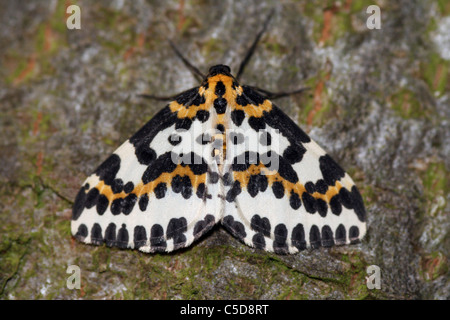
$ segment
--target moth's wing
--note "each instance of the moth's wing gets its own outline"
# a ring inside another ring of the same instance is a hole
[[[237,101],[242,103],[244,107],[237,105],[231,118],[231,132],[227,138],[227,159],[229,163],[225,166],[226,199],[225,210],[222,223],[234,235],[249,245],[278,253],[293,253],[308,247],[330,246],[357,242],[366,232],[366,214],[362,198],[350,176],[283,112],[249,88],[244,87],[243,94]],[[247,138],[245,142],[235,138],[234,130],[241,133]]]
[[[203,131],[211,126],[211,120],[204,116],[185,117],[176,110],[186,101],[191,102],[197,91],[186,93],[159,112],[142,128],[122,145],[87,178],[79,192],[74,203],[71,227],[72,234],[80,241],[93,244],[103,244],[125,248],[137,248],[143,252],[170,251],[187,246],[211,228],[220,218],[219,210],[212,200],[218,192],[217,184],[209,184],[208,181],[217,177],[217,165],[208,163],[201,155],[208,150],[209,146],[191,140],[193,134],[201,135]]]

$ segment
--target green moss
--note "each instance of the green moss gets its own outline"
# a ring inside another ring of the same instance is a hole
[[[395,113],[405,119],[416,118],[423,118],[429,116],[429,112],[421,103],[418,97],[417,98],[417,93],[412,91],[408,89],[401,89],[400,91],[388,97],[387,99]]]
[[[442,15],[442,16],[446,16],[446,15],[450,14],[450,2],[449,2],[446,0],[437,0],[438,8]]]
[[[435,92],[440,96],[440,95],[444,94],[450,90],[450,66],[439,54],[435,53],[431,53],[429,57],[425,61],[421,62],[420,67],[420,73],[422,78],[428,85],[431,90]]]
[[[326,40],[323,44],[327,46],[332,45],[340,38],[353,30],[352,21],[356,15],[363,13],[366,14],[366,8],[369,6],[374,4],[373,1],[368,0],[358,1],[350,1],[349,6],[345,3],[338,3],[331,0],[320,2],[320,5],[313,1],[307,1],[304,7],[304,14],[314,22],[313,31],[313,37],[316,43],[320,43],[322,40]],[[327,9],[332,12],[327,39],[323,39],[323,34],[325,26],[324,16]]]
[[[186,34],[193,25],[195,25],[195,23],[194,19],[190,17],[186,17],[183,22],[179,27],[179,31],[182,36]]]
[[[336,118],[336,114],[338,113],[339,106],[331,102],[328,93],[325,79],[327,76],[327,70],[322,70],[318,76],[309,78],[305,83],[304,86],[310,88],[299,97],[301,107],[299,110],[299,118],[304,122],[310,125],[320,127],[324,125],[331,118]],[[319,81],[325,81],[320,93],[317,92],[317,86],[321,85]]]
[[[428,204],[429,209],[433,208],[433,204],[438,204],[438,206],[429,212],[434,216],[437,214],[437,210],[442,211],[445,209],[445,200],[441,205],[437,198],[442,198],[450,193],[450,174],[446,168],[445,163],[441,162],[437,162],[435,163],[430,163],[427,168],[427,169],[422,175],[422,180],[424,191],[425,198]]]
[[[268,39],[268,40],[264,42],[265,49],[270,52],[275,56],[281,57],[289,53],[289,48],[285,46],[280,43],[275,39]],[[298,67],[295,67],[295,71],[295,73],[299,71]],[[290,69],[292,70],[287,70],[290,71],[294,71],[294,70]]]
[[[446,256],[441,252],[437,251],[422,257],[421,266],[420,270],[423,278],[427,281],[432,281],[443,275],[448,274],[449,268]]]
[[[202,54],[205,58],[206,59],[210,59],[214,53],[219,52],[223,52],[222,42],[219,39],[215,38],[209,38],[202,46]]]
[[[11,64],[16,65],[14,69],[10,74],[6,76],[5,81],[8,85],[12,84],[14,81],[16,79],[21,75],[28,66],[28,58],[21,57],[17,55],[14,53],[10,53],[9,55],[10,59],[9,64]],[[26,81],[26,78],[31,76],[29,74],[25,79]]]
[[[8,238],[9,235],[2,235],[0,247],[0,297],[3,297],[7,283],[17,274],[22,263],[23,259],[27,252],[28,245],[30,238],[23,235],[15,238]]]

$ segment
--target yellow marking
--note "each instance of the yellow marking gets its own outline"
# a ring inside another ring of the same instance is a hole
[[[252,104],[249,104],[245,106],[240,105],[236,103],[233,104],[232,109],[242,110],[249,116],[257,117],[259,118],[263,116],[264,115],[264,111],[269,113],[272,109],[272,102],[266,99],[262,104],[256,106]]]
[[[217,117],[217,124],[224,124],[226,119],[226,113],[222,114],[218,114]]]
[[[205,98],[205,103],[198,106],[190,106],[186,108],[185,106],[175,101],[172,101],[169,106],[172,112],[177,113],[177,117],[181,119],[184,118],[194,118],[196,114],[199,110],[205,110],[209,111],[213,105],[213,102],[217,97],[215,90],[217,82],[221,81],[224,85],[226,90],[223,96],[227,101],[228,105],[231,109],[243,110],[248,116],[258,117],[262,117],[264,113],[272,110],[272,102],[266,99],[262,104],[258,105],[249,104],[245,106],[240,105],[236,103],[237,96],[243,93],[242,87],[238,85],[235,89],[232,88],[233,84],[233,78],[222,74],[219,74],[208,79],[208,90],[203,85],[199,89],[199,94]],[[218,122],[224,124],[226,117],[225,113],[221,115],[218,115]]]
[[[100,194],[105,195],[108,199],[110,203],[116,199],[121,198],[125,198],[128,194],[134,193],[138,198],[144,194],[148,194],[154,192],[154,190],[159,183],[165,183],[168,188],[171,184],[172,178],[177,175],[189,177],[194,190],[197,190],[200,183],[206,183],[206,173],[199,175],[195,175],[188,166],[184,167],[179,164],[174,171],[170,173],[164,172],[156,179],[144,185],[142,181],[138,183],[135,187],[130,193],[126,193],[123,191],[119,193],[114,193],[109,185],[105,184],[104,181],[100,181],[95,187],[98,189]]]
[[[290,195],[292,191],[298,194],[301,199],[304,192],[307,192],[303,184],[299,182],[293,183],[285,179],[276,171],[267,169],[264,165],[260,163],[259,165],[251,164],[246,171],[238,172],[236,170],[233,174],[234,180],[239,181],[242,187],[247,187],[251,175],[255,175],[257,174],[264,173],[268,180],[268,185],[272,186],[273,183],[277,181],[282,183],[285,190],[285,194]],[[315,199],[321,199],[328,203],[330,202],[331,198],[335,195],[339,193],[340,189],[344,187],[342,183],[338,180],[334,186],[328,186],[328,189],[324,195],[318,192],[311,194]],[[345,187],[346,189],[351,190],[353,183],[349,186],[349,181],[345,181],[346,186]]]

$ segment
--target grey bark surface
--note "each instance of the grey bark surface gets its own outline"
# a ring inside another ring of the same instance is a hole
[[[0,266],[0,299],[379,299],[450,299],[449,271],[450,187],[450,5],[444,1],[300,1],[75,1],[81,10],[81,30],[69,30],[66,26],[66,1],[0,1]],[[197,85],[195,79],[171,50],[166,39],[172,39],[188,58],[205,73],[212,64],[228,64],[234,73],[272,7],[276,14],[240,82],[273,91],[294,90],[303,86],[312,88],[306,93],[276,100],[276,104],[287,113],[353,177],[363,196],[368,213],[368,234],[359,245],[307,250],[295,255],[280,256],[247,247],[218,226],[189,248],[169,254],[145,254],[134,251],[84,245],[73,240],[70,234],[71,206],[81,183],[102,161],[164,106],[163,102],[143,100],[137,94],[173,95]],[[366,7],[375,3],[381,8],[381,29],[368,29]],[[68,265],[78,265],[81,271],[81,289],[71,290],[66,286]],[[367,266],[376,265],[381,269],[381,289],[369,289],[366,284]]]

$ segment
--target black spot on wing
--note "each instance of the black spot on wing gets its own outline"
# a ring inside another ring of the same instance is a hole
[[[303,192],[302,197],[302,201],[307,212],[310,213],[315,213],[316,211],[316,199],[308,193],[307,192]]]
[[[247,98],[245,95],[241,94],[242,95],[237,95],[236,99],[236,103],[240,105],[245,107],[246,106],[250,103],[251,103]]]
[[[320,192],[318,193],[325,194],[327,192],[328,188],[328,186],[323,179],[318,179],[314,186],[315,191]]]
[[[242,96],[244,96],[248,102],[253,104],[257,106],[258,105],[262,104],[266,99],[260,94],[254,90],[250,87],[243,85],[245,86],[242,86],[243,91]]]
[[[218,81],[216,84],[215,90],[215,94],[219,97],[224,95],[226,91],[226,88],[222,81]]]
[[[286,161],[283,157],[279,157],[279,163],[278,172],[282,178],[283,178],[293,183],[299,182],[298,181],[298,176],[297,174],[289,162]]]
[[[107,246],[111,247],[116,245],[116,227],[115,223],[110,223],[107,227],[105,231],[105,241]]]
[[[137,202],[137,198],[136,194],[132,193],[131,193],[124,198],[123,198],[121,211],[126,215],[130,214],[132,211],[136,202]]]
[[[216,130],[221,133],[223,134],[225,132],[225,128],[223,124],[219,124],[216,126]]]
[[[97,212],[99,215],[103,215],[108,207],[109,206],[109,202],[108,198],[104,195],[100,195],[98,199],[96,208]]]
[[[285,189],[282,182],[278,181],[274,181],[272,185],[272,190],[274,194],[274,196],[278,199],[282,199],[285,194]],[[298,198],[298,195],[297,196]]]
[[[195,175],[201,175],[207,172],[208,170],[208,165],[206,161],[203,157],[199,156],[193,152],[191,152],[183,157],[183,159],[188,159],[188,164],[186,164],[191,170]]]
[[[145,165],[150,165],[156,158],[156,152],[152,149],[150,147],[150,143],[142,143],[137,146],[135,150],[135,154],[140,164]]]
[[[211,143],[212,138],[211,137],[210,135],[206,133],[202,133],[197,137],[195,141],[199,144],[204,145]]]
[[[151,228],[150,235],[150,242],[151,250],[155,252],[160,252],[165,251],[166,247],[167,249],[167,244],[164,238],[164,230],[162,226],[158,224],[154,224]]]
[[[77,220],[81,214],[85,207],[86,195],[85,189],[83,186],[79,191],[75,199],[74,206],[73,204],[72,211],[72,220]]]
[[[336,230],[335,235],[336,244],[345,244],[346,242],[346,230],[344,225],[342,224],[340,224]]]
[[[168,142],[172,145],[175,146],[181,143],[182,141],[182,137],[179,135],[175,133],[171,134],[168,138]]]
[[[91,231],[91,243],[98,245],[102,244],[103,242],[102,230],[101,226],[97,223],[95,223],[92,228]]]
[[[349,238],[351,243],[358,243],[359,241],[359,234],[360,236],[359,228],[356,226],[351,226],[349,230]]]
[[[133,182],[130,181],[128,182],[124,185],[123,191],[128,194],[129,193],[131,193],[133,191],[134,187],[134,186]]]
[[[192,120],[189,118],[181,118],[183,119],[178,119],[175,124],[175,129],[178,130],[189,130],[192,124]]]
[[[196,193],[197,197],[201,199],[206,200],[206,196],[207,194],[206,189],[206,185],[204,183],[200,183],[197,187],[197,189]]]
[[[114,200],[113,199],[110,209],[112,214],[115,215],[119,215],[121,212],[122,208],[123,198],[118,198]]]
[[[224,114],[226,111],[227,106],[227,102],[225,98],[219,97],[214,100],[214,107],[218,115],[219,114]]]
[[[273,248],[275,253],[280,254],[284,254],[288,253],[288,247],[286,242],[287,238],[287,234],[288,232],[285,224],[280,223],[275,227],[274,231],[274,235]]]
[[[182,195],[184,199],[188,199],[191,197],[193,188],[189,176],[184,176],[183,179],[183,186],[181,191],[181,195]]]
[[[139,207],[142,212],[146,211],[149,201],[149,199],[148,194],[144,194],[140,197],[139,202]]]
[[[229,202],[233,202],[237,196],[241,193],[241,187],[240,182],[236,180],[233,185],[231,189],[229,190],[228,191],[226,195],[226,200]]]
[[[111,185],[114,180],[116,175],[120,168],[121,162],[121,160],[119,156],[115,154],[113,154],[107,158],[95,171],[96,172],[94,173],[98,175],[100,180],[103,180],[106,184]]]
[[[197,119],[201,122],[203,123],[207,121],[209,119],[210,113],[206,110],[198,110],[195,117]]]
[[[192,185],[189,176],[183,176],[177,175],[172,178],[171,185],[173,192],[177,193],[181,193],[181,194],[185,199],[189,199],[192,194]]]
[[[126,248],[128,247],[129,235],[125,224],[122,224],[122,225],[118,232],[116,242],[116,246],[120,247],[121,248]]]
[[[89,209],[96,205],[99,195],[99,190],[96,188],[92,188],[87,194],[86,198],[85,207]]]
[[[341,203],[345,208],[349,209],[353,209],[353,198],[351,192],[350,192],[345,188],[341,188],[339,192],[339,198]]]
[[[322,173],[324,181],[330,186],[334,186],[336,181],[339,180],[345,176],[345,171],[328,155],[324,155],[319,158],[320,169]]]
[[[290,205],[292,209],[296,210],[300,208],[301,206],[301,202],[300,198],[298,194],[292,190],[291,193],[289,200]]]
[[[208,176],[208,182],[212,184],[214,184],[218,182],[220,177],[218,173],[216,172],[210,172]]]
[[[264,237],[265,236],[261,233],[255,233],[252,238],[252,242],[255,248],[260,249],[264,249],[266,245]]]
[[[174,157],[170,151],[158,157],[148,168],[147,168],[142,177],[143,184],[146,184],[158,178],[162,173],[166,172],[170,173],[174,171],[177,165],[171,158]]]
[[[301,144],[292,144],[288,148],[287,147],[283,153],[283,158],[290,164],[294,164],[301,161],[306,150]]]
[[[313,225],[310,230],[309,236],[310,244],[310,245],[313,249],[318,248],[320,247],[321,243],[321,235],[319,229],[316,225]]]
[[[304,250],[306,249],[306,245],[305,234],[304,228],[302,224],[297,224],[294,228],[292,232],[291,239],[292,245],[296,247],[299,251]]]
[[[238,109],[231,111],[231,119],[235,125],[239,127],[242,123],[245,118],[245,112],[241,110],[236,110]]]
[[[168,223],[166,235],[167,239],[173,239],[174,245],[175,248],[179,248],[184,246],[186,242],[186,237],[184,233],[187,231],[187,220],[183,217],[181,218],[174,218],[170,219],[169,223]]]
[[[197,96],[201,96],[199,94],[199,87],[194,87],[196,88],[189,89],[179,94],[175,99],[176,102],[187,107],[190,106],[197,97]]]
[[[215,219],[213,215],[207,214],[204,219],[199,221],[195,224],[193,234],[195,239],[199,238],[199,237],[205,233],[213,227],[215,223]]]
[[[139,225],[134,228],[134,246],[135,248],[139,248],[147,244],[147,235],[146,230],[144,226],[139,226]]]
[[[313,182],[307,182],[304,186],[306,190],[308,193],[312,194],[316,191],[315,186]]]
[[[86,225],[84,224],[80,224],[77,231],[75,235],[76,238],[82,241],[87,237],[88,233],[88,229]]]
[[[266,124],[263,118],[255,117],[250,117],[248,120],[248,122],[250,126],[253,130],[258,131],[264,129],[265,129]]]
[[[251,218],[251,229],[255,231],[255,232],[262,233],[265,237],[270,237],[271,227],[269,219],[265,217],[263,218],[262,218],[257,214]]]
[[[112,188],[113,193],[119,193],[123,191],[123,180],[119,178],[118,179],[114,179],[113,183],[111,185],[111,190]]]
[[[328,203],[321,199],[316,199],[316,207],[318,212],[321,217],[326,217],[328,209]]]
[[[156,135],[161,131],[171,126],[177,122],[177,113],[173,113],[168,105],[159,112],[129,139],[130,143],[134,145],[137,149],[136,154],[145,153],[146,148],[150,149],[149,145]],[[152,156],[151,151],[148,156],[143,155],[143,158],[151,158]],[[145,159],[140,159],[145,162]]]
[[[331,199],[329,203],[331,210],[332,213],[336,215],[340,215],[342,211],[342,206],[340,202],[340,198],[338,193],[331,198]]]
[[[205,103],[206,101],[204,95],[197,94],[192,102],[191,102],[190,106],[200,106],[200,105]]]
[[[364,205],[363,200],[356,186],[353,186],[351,190],[351,194],[353,199],[353,206],[354,210],[357,215],[358,219],[362,222],[366,222],[366,211]]]
[[[154,193],[156,198],[159,199],[164,198],[167,190],[167,186],[166,183],[160,182],[154,189]],[[148,201],[148,196],[147,198],[147,203]],[[143,209],[142,211],[144,211]]]
[[[291,144],[296,143],[307,143],[311,141],[310,137],[293,121],[280,109],[274,105],[272,105],[272,109],[268,112],[264,112],[264,119],[267,124],[276,129],[278,129],[283,136],[287,137]]]
[[[234,158],[232,162],[232,167],[231,167],[233,171],[246,171],[252,164],[254,165],[258,164],[259,160],[259,156],[258,153],[250,151],[246,151],[246,152],[242,154],[235,157]]]
[[[259,174],[255,175],[251,175],[249,179],[249,181],[247,185],[247,190],[251,197],[255,197],[258,193],[259,191],[263,192],[267,189],[268,183],[268,181],[267,176]]]
[[[329,226],[328,225],[324,225],[322,228],[321,237],[322,242],[321,243],[323,247],[330,247],[334,245],[335,244],[333,236],[333,232]]]
[[[237,221],[234,220],[233,216],[229,215],[223,218],[222,223],[227,230],[234,236],[241,240],[243,240],[246,236],[245,227],[241,222]]]

